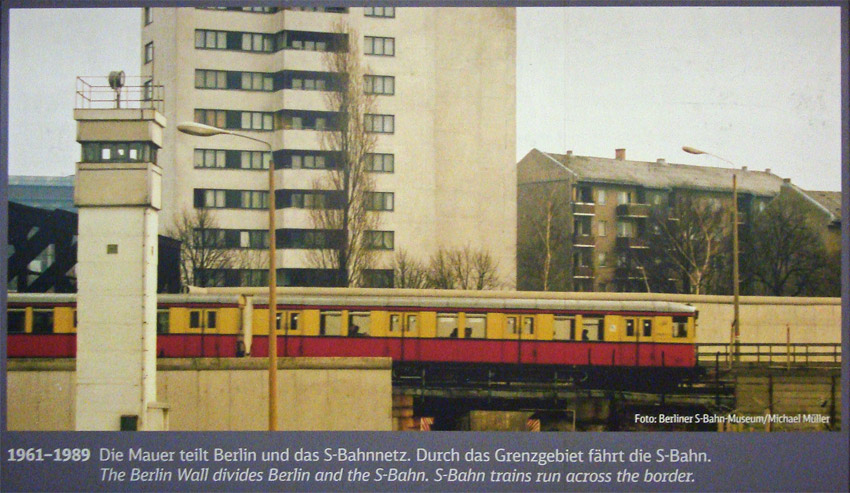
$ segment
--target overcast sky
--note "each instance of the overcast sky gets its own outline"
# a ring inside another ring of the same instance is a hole
[[[716,166],[730,165],[707,156],[693,156],[680,151],[683,144],[701,148],[752,170],[768,169],[806,189],[840,191],[840,9],[836,7],[729,8],[670,7],[644,8],[517,8],[517,160],[533,148],[560,154],[570,149],[577,155],[613,157],[615,148],[626,148],[627,159]],[[15,10],[10,13],[9,174],[72,175],[79,153],[72,116],[76,75],[105,75],[116,68],[136,76],[140,63],[140,9],[86,9]]]

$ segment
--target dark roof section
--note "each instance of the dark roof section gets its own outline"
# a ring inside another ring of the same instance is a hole
[[[737,175],[739,192],[763,196],[775,196],[779,191],[783,183],[783,179],[767,171],[753,171],[740,169],[672,164],[662,161],[650,162],[548,153],[541,152],[534,149],[532,153],[536,151],[563,165],[567,169],[577,175],[580,181],[639,186],[656,189],[674,189],[678,188],[704,190],[718,192],[732,192],[732,175]]]
[[[817,202],[834,215],[840,222],[841,216],[842,196],[841,192],[825,191],[805,191],[806,194],[810,196],[813,200]]]

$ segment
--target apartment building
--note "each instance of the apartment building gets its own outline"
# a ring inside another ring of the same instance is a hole
[[[677,197],[688,196],[715,205],[718,212],[731,210],[733,199],[733,174],[737,181],[739,222],[743,227],[772,200],[783,191],[799,196],[824,218],[823,230],[831,239],[826,244],[834,244],[840,218],[835,193],[803,191],[768,169],[764,171],[672,164],[661,158],[654,162],[626,160],[625,149],[616,149],[614,158],[578,156],[569,151],[562,155],[533,149],[517,164],[518,204],[518,289],[538,290],[615,291],[647,291],[645,267],[636,261],[649,250],[653,217],[676,221],[671,206]],[[562,245],[551,245],[549,286],[544,289],[540,266],[547,260],[539,255],[548,250],[543,240],[547,236],[561,240]]]
[[[327,71],[324,54],[357,42],[365,68],[364,87],[375,96],[375,111],[365,118],[377,141],[370,160],[376,188],[368,203],[380,216],[379,228],[369,232],[371,248],[377,249],[375,268],[366,276],[369,285],[392,286],[392,258],[400,249],[423,261],[439,249],[468,246],[489,251],[499,261],[502,282],[512,287],[515,279],[516,212],[515,137],[515,10],[511,8],[323,8],[230,7],[224,8],[144,8],[142,23],[143,74],[154,86],[162,84],[166,127],[158,161],[163,170],[161,229],[166,230],[177,214],[202,208],[212,211],[220,231],[216,240],[244,254],[250,264],[208,273],[213,285],[264,285],[267,281],[268,215],[268,166],[274,162],[278,284],[300,286],[333,284],[333,275],[316,267],[310,251],[329,243],[335,231],[315,229],[310,208],[333,207],[334,199],[316,188],[317,178],[334,165],[334,150],[323,148],[321,134],[334,125],[338,115],[328,111],[325,95],[340,84],[340,75]],[[175,125],[189,120],[237,131],[270,143],[274,160],[262,143],[227,135],[204,138],[179,133]],[[350,32],[334,32],[334,25],[343,20]]]

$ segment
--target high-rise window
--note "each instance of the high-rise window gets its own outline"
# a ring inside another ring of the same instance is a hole
[[[144,48],[144,63],[149,63],[153,61],[154,53],[154,45],[152,41],[148,43],[147,43]]]
[[[256,151],[223,150],[217,149],[195,149],[194,154],[194,166],[197,168],[217,168],[242,169],[267,170],[271,160],[271,154],[267,152]]]
[[[194,207],[199,208],[225,208],[248,209],[264,209],[268,207],[268,191],[232,190],[194,189]]]
[[[388,37],[383,37],[365,36],[364,41],[364,54],[368,55],[387,56],[394,56],[395,53],[394,38]]]
[[[366,94],[386,95],[390,95],[394,94],[394,76],[364,75],[364,90]]]
[[[376,133],[394,133],[394,115],[365,114],[364,117],[364,124],[367,132]]]
[[[365,233],[364,242],[367,249],[388,250],[392,250],[394,247],[394,231],[366,231]]]
[[[143,9],[144,17],[144,24],[147,25],[151,24],[153,20],[152,14],[152,10],[150,7],[146,7]]]
[[[391,18],[395,17],[395,7],[364,7],[364,16],[369,17],[378,17]]]
[[[368,171],[379,172],[385,172],[390,173],[394,172],[394,154],[371,153],[366,155],[366,168]]]
[[[391,192],[368,192],[364,198],[366,209],[374,211],[392,211],[394,208],[394,194]]]

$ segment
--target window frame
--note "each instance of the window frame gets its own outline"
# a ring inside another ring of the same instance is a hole
[[[154,41],[149,41],[151,42],[146,43],[144,47],[143,60],[144,64],[151,63],[154,59]]]
[[[391,57],[395,56],[395,38],[391,37],[370,36],[366,35],[364,38],[364,45],[363,54],[370,56],[384,56]]]

